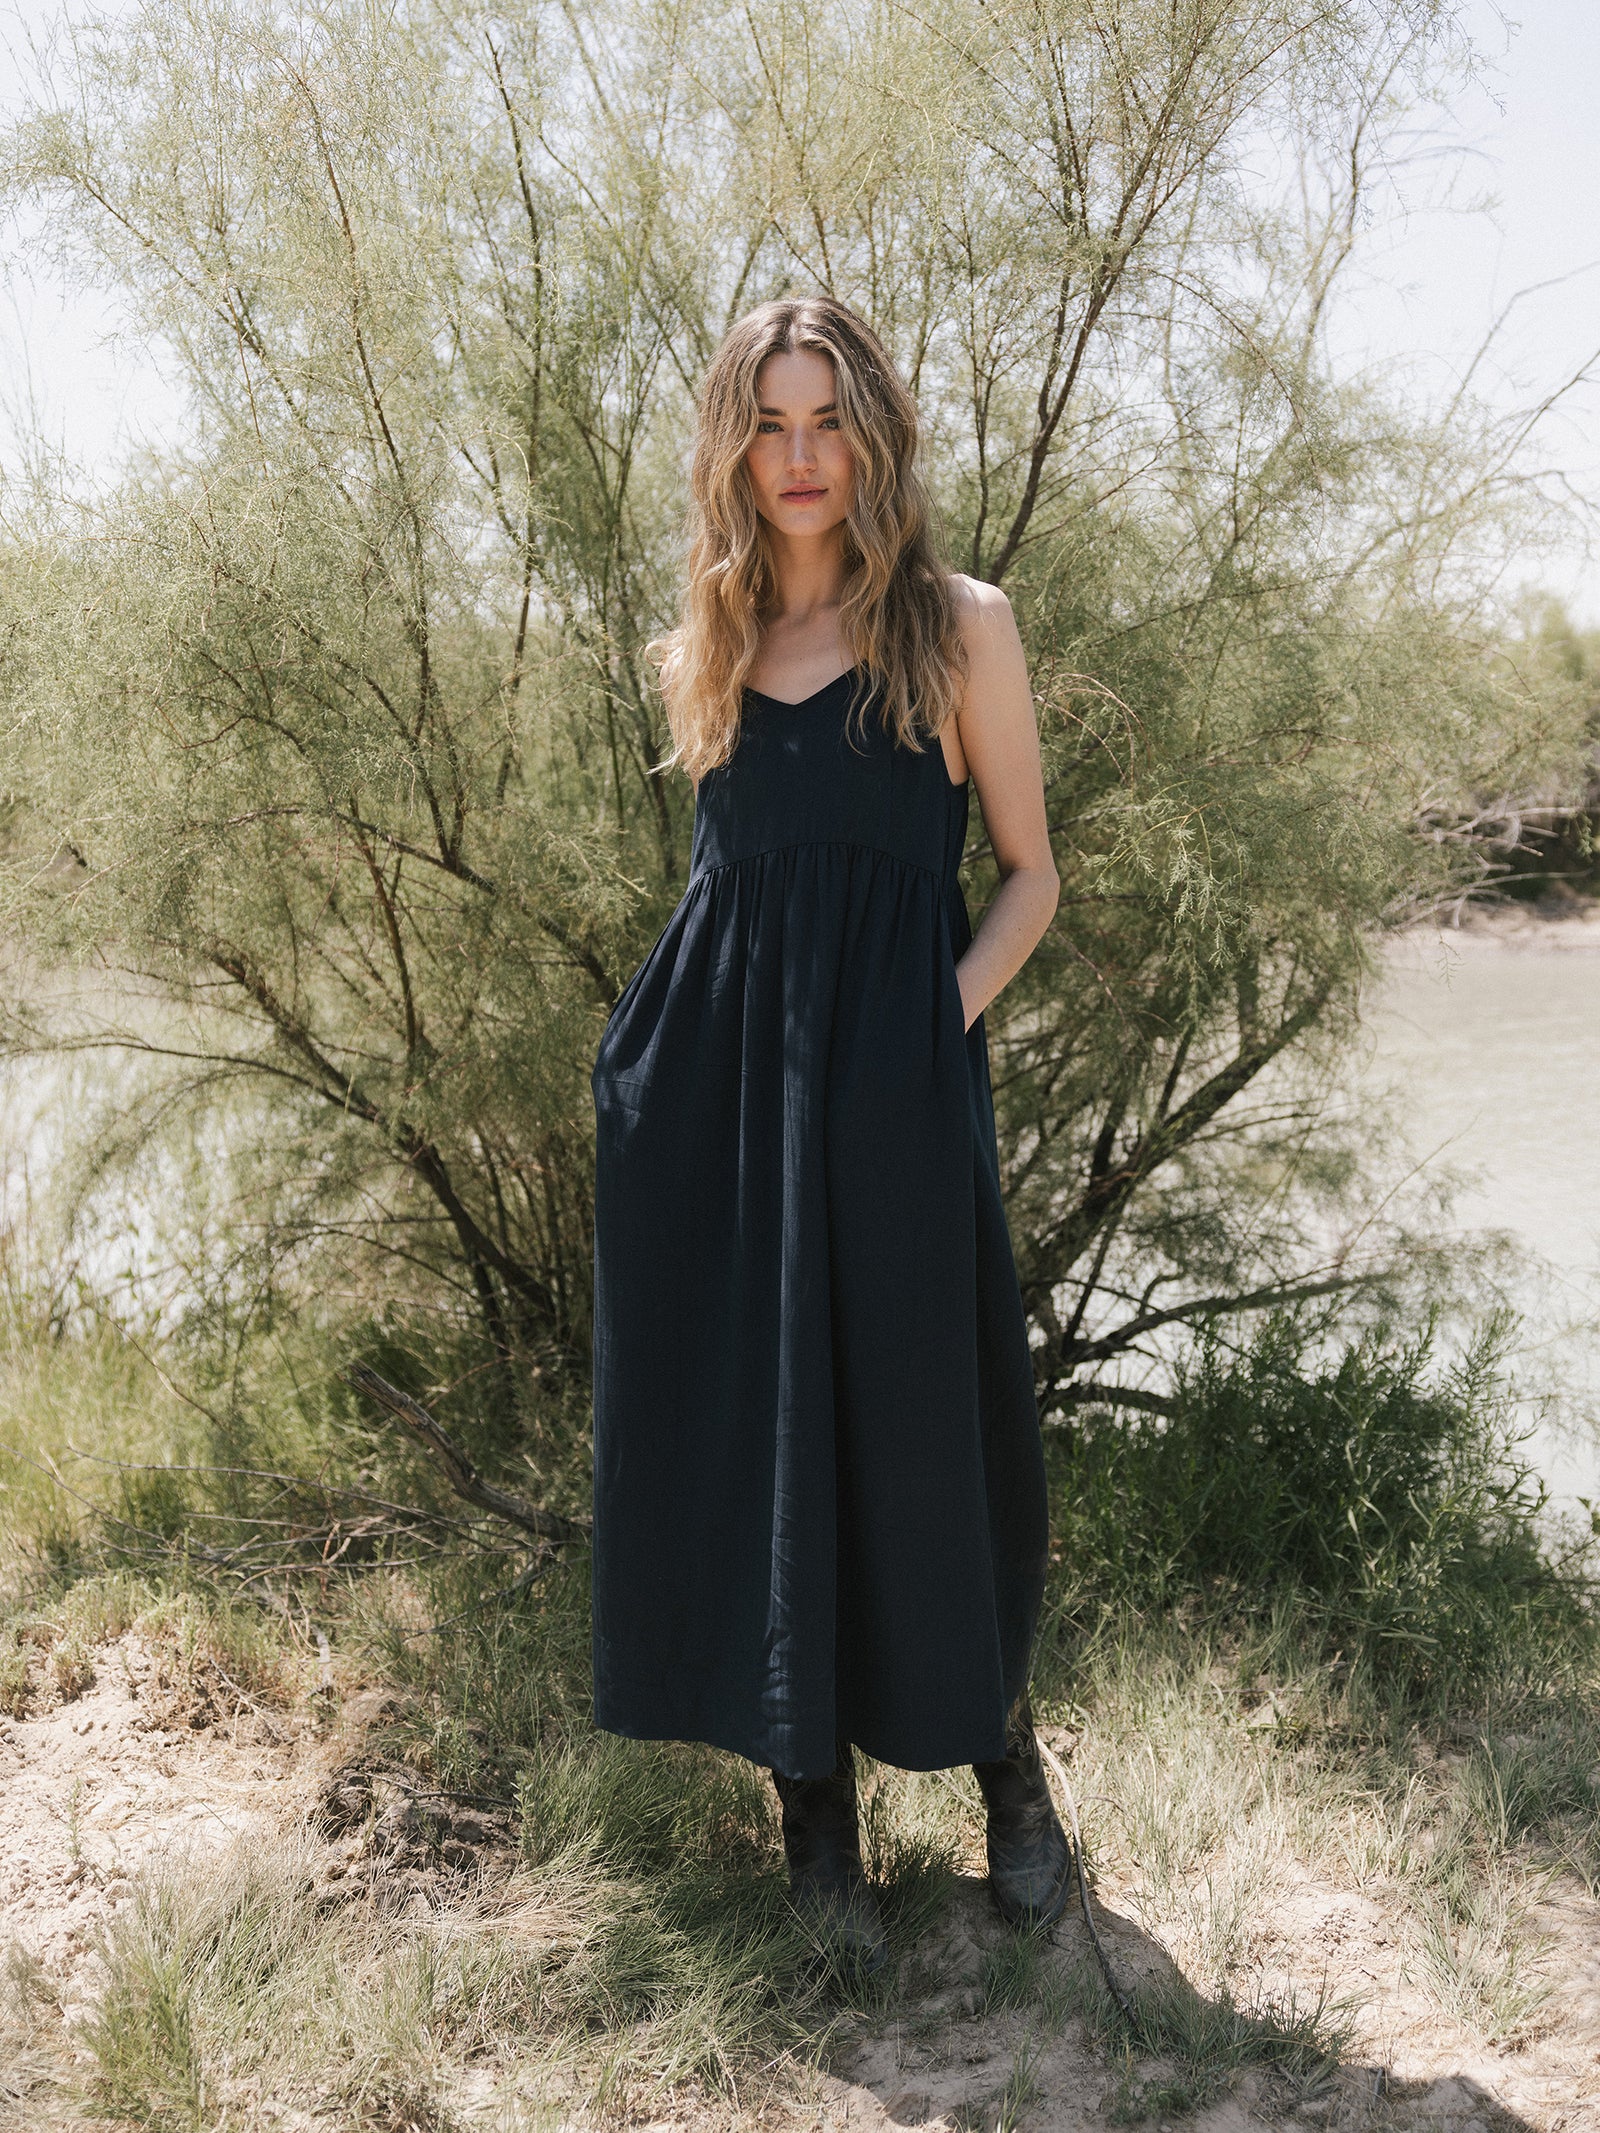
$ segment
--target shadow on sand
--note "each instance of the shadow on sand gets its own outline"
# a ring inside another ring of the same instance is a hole
[[[1141,2124],[1193,2133],[1245,2133],[1253,2127],[1368,2133],[1538,2133],[1466,2074],[1406,2082],[1361,2059],[1351,2044],[1351,2009],[1326,1992],[1238,2001],[1198,1990],[1136,1921],[1096,1904],[1101,1938],[1136,2018],[1131,2028],[1106,1989],[1077,1905],[1047,1934],[1016,1935],[997,1918],[982,1880],[958,1875],[940,1921],[902,1961],[893,2014],[867,2019],[835,2056],[826,2085],[825,2118],[861,2133],[880,2127],[948,2127],[955,2133],[1094,2133]]]

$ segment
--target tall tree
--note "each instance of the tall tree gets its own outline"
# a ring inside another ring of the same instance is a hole
[[[1399,124],[1464,51],[1444,0],[828,0],[731,12],[696,0],[286,10],[266,0],[151,0],[115,23],[62,36],[5,148],[6,179],[68,271],[112,286],[188,392],[189,439],[88,503],[28,494],[12,479],[4,593],[9,922],[39,963],[96,970],[73,1004],[21,991],[7,1015],[13,1045],[124,1046],[166,1063],[147,1088],[152,1129],[216,1106],[268,1258],[304,1285],[322,1247],[378,1257],[386,1282],[466,1311],[501,1353],[581,1370],[589,1321],[589,1063],[604,1015],[684,883],[691,798],[656,769],[667,740],[642,648],[673,611],[694,384],[726,323],[764,295],[820,285],[861,306],[888,336],[920,396],[953,561],[1011,592],[1033,656],[1063,907],[1053,935],[989,1013],[1008,1189],[1047,1413],[1096,1397],[1151,1398],[1116,1367],[1166,1328],[1397,1271],[1395,1231],[1372,1218],[1351,1146],[1317,1111],[1314,1082],[1349,1023],[1370,936],[1474,865],[1467,841],[1434,834],[1459,797],[1561,774],[1578,727],[1570,688],[1508,647],[1482,572],[1533,503],[1514,444],[1463,407],[1431,424],[1329,362],[1328,307]]]

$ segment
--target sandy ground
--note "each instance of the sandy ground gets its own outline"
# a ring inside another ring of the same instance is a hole
[[[220,1725],[208,1711],[180,1710],[165,1692],[160,1656],[131,1636],[97,1652],[93,1682],[81,1694],[40,1716],[0,1721],[0,1943],[17,1944],[67,1984],[69,2004],[99,1921],[132,1892],[133,1877],[157,1855],[215,1852],[262,1826],[294,1815],[307,1789],[295,1783],[301,1732],[291,1721],[240,1705]]]
[[[48,1973],[65,2025],[90,2005],[96,1984],[95,1929],[132,1891],[139,1873],[174,1852],[201,1856],[303,1824],[319,1807],[329,1876],[420,1878],[390,1844],[358,1842],[328,1808],[354,1785],[352,1813],[376,1803],[381,1776],[338,1776],[383,1700],[370,1695],[347,1705],[338,1724],[318,1726],[234,1702],[232,1710],[171,1693],[160,1654],[131,1636],[96,1653],[92,1683],[41,1716],[0,1722],[0,1963],[34,1960]],[[1298,2105],[1253,2075],[1185,2124],[1197,2133],[1242,2133],[1246,2127],[1403,2129],[1431,2133],[1600,2133],[1600,1906],[1575,1883],[1552,1883],[1538,1915],[1545,1998],[1515,2048],[1492,2049],[1452,2021],[1417,1979],[1416,1949],[1406,1918],[1373,1896],[1306,1877],[1282,1891],[1251,1942],[1255,1974],[1235,1980],[1235,1993],[1349,2001],[1356,2046],[1331,2091]],[[1134,2121],[1163,2129],[1160,2065],[1114,2063],[1076,2020],[1042,2028],[1036,2011],[979,2015],[984,1960],[1006,1937],[979,1880],[963,1877],[923,1973],[938,1984],[890,2025],[860,2033],[829,2073],[810,2076],[799,2099],[761,2112],[765,2124],[828,2133],[934,2126],[947,2133],[1102,2133]],[[1099,1907],[1108,1948],[1124,1977],[1174,1976],[1167,1954],[1137,1925],[1137,1887],[1104,1886]],[[60,2124],[45,2107],[64,2061],[0,2061],[0,2126]],[[515,1869],[506,1831],[485,1820],[477,1833],[476,1879]],[[1073,1966],[1089,1953],[1077,1916],[1061,1927],[1046,1962]],[[452,1902],[449,1865],[414,1900]],[[467,2092],[459,2099],[460,2123],[506,2124],[503,2115],[479,2120]],[[463,1829],[455,1874],[473,1865],[474,1831]]]
[[[130,1635],[95,1652],[92,1682],[68,1700],[25,1720],[0,1718],[0,1969],[37,1965],[60,2009],[63,2033],[88,2009],[96,1988],[96,1930],[134,1891],[135,1877],[159,1859],[216,1855],[237,1841],[291,1824],[307,1811],[316,1777],[303,1752],[303,1728],[281,1715],[254,1709],[244,1694],[200,1697],[174,1689],[163,1650]],[[0,2124],[29,2126],[60,2069],[60,2057],[46,2052],[37,2061],[0,2059]]]
[[[1547,1906],[1548,1968],[1558,1983],[1526,2038],[1511,2050],[1488,2049],[1451,2021],[1408,1974],[1406,1933],[1380,1903],[1308,1878],[1263,1929],[1259,1983],[1281,1998],[1292,1986],[1303,2005],[1322,1990],[1351,2004],[1355,2045],[1332,2089],[1298,2106],[1256,2075],[1245,2074],[1226,2097],[1180,2123],[1195,2133],[1243,2133],[1246,2128],[1392,2129],[1392,2133],[1596,2133],[1600,2126],[1600,1905],[1574,1897]],[[942,2032],[913,2017],[863,2044],[826,2090],[827,2121],[868,2133],[891,2127],[996,2128],[1021,2056],[1025,2097],[1017,2123],[1024,2133],[1104,2133],[1137,2117],[1139,2094],[1155,2106],[1141,2122],[1158,2129],[1177,2125],[1160,2110],[1164,2068],[1151,2060],[1112,2066],[1076,2022],[1049,2038],[1027,2014],[977,2019],[961,2011],[978,1997],[970,1988],[941,1997],[951,2016]],[[1153,1979],[1172,1970],[1163,1951],[1133,1922],[1131,1901],[1105,1889],[1100,1911],[1102,1937],[1121,1977]],[[982,1949],[997,1941],[985,1890],[974,1882],[962,1888],[950,1954],[958,1967],[979,1974]],[[1057,1961],[1073,1965],[1090,1952],[1083,1926],[1075,1921],[1059,1930]],[[1235,1994],[1248,1999],[1249,1980],[1239,1979]]]

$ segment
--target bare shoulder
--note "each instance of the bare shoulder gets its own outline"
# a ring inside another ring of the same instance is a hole
[[[1008,702],[1031,708],[1024,648],[1011,603],[1000,587],[953,572],[951,582],[957,617],[967,661],[964,712]]]
[[[966,703],[992,699],[997,692],[1014,693],[1019,686],[1026,690],[1026,661],[1018,625],[1008,597],[1000,587],[953,572],[951,586],[967,664]]]
[[[958,622],[969,652],[979,652],[996,637],[1016,634],[1016,624],[1009,599],[1000,587],[953,571],[950,578]]]
[[[1037,718],[1024,644],[1010,601],[1000,587],[952,573],[952,589],[969,667],[955,721],[961,762],[951,762],[953,777],[968,773],[975,782],[984,822],[1002,872],[1024,865],[1044,875],[1053,869],[1046,816]],[[946,735],[948,760],[955,753]]]

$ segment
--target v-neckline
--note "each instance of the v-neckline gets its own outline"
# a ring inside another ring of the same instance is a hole
[[[778,698],[747,684],[748,692],[763,701],[785,708],[798,709],[810,704],[856,674],[857,668],[853,666],[843,671],[802,699],[792,700]]]

